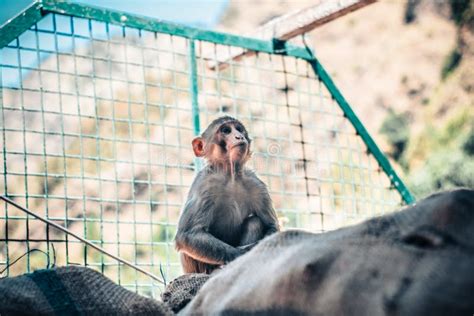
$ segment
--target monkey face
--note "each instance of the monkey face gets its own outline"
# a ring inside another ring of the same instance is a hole
[[[221,154],[226,155],[228,159],[232,162],[238,162],[243,160],[248,156],[249,146],[248,136],[246,134],[245,128],[240,123],[234,122],[227,123],[223,123],[219,128],[216,134],[216,139],[218,144],[221,149]]]
[[[246,130],[242,123],[232,118],[212,123],[204,133],[202,137],[198,137],[193,140],[193,148],[194,152],[197,157],[205,157],[211,165],[219,165],[238,164],[242,165],[247,161],[250,156],[250,139]]]

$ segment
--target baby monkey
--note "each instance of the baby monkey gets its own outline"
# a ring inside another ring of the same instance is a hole
[[[213,121],[200,137],[193,138],[192,145],[194,153],[197,157],[204,157],[207,161],[207,166],[198,173],[190,189],[188,197],[181,215],[175,240],[177,249],[180,253],[182,266],[185,273],[210,273],[215,269],[233,260],[251,249],[259,240],[279,230],[278,221],[266,185],[251,171],[245,168],[245,163],[250,157],[250,145],[251,141],[243,124],[235,118],[224,116]]]

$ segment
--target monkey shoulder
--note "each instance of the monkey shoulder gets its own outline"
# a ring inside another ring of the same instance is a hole
[[[221,191],[228,182],[228,177],[218,172],[216,172],[209,168],[205,168],[199,172],[195,179],[193,183],[194,190],[198,192],[201,196],[205,195],[210,192],[212,193]]]
[[[268,194],[268,190],[266,184],[256,175],[254,171],[247,169],[246,169],[243,174],[243,181],[246,186],[252,190],[255,190],[262,194]]]
[[[199,210],[205,210],[206,213],[213,212],[221,206],[219,205],[225,204],[233,195],[232,187],[229,183],[229,177],[223,174],[216,172],[211,169],[205,168],[199,172],[195,178],[188,195],[188,203],[192,205],[192,208],[195,208]]]
[[[202,209],[209,209],[212,203],[212,192],[216,192],[214,188],[216,184],[213,178],[213,174],[206,168],[198,172],[191,185],[185,205],[183,211],[189,210]]]
[[[243,185],[246,189],[248,196],[248,201],[250,201],[252,205],[252,209],[258,210],[267,209],[271,204],[271,199],[266,185],[254,172],[250,170],[245,170],[243,178]]]

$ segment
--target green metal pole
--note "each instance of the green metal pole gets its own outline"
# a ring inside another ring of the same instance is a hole
[[[191,99],[192,109],[193,127],[194,135],[197,136],[200,134],[200,118],[199,114],[198,93],[198,80],[196,59],[195,44],[195,40],[189,40],[189,68],[190,70],[189,75],[190,85]],[[195,158],[194,160],[196,172],[200,170],[202,166],[202,162],[199,158]]]

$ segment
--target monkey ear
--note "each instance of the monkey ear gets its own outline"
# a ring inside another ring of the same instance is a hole
[[[204,150],[204,142],[202,138],[203,137],[197,137],[193,139],[192,144],[193,150],[196,157],[202,157],[205,155]]]

